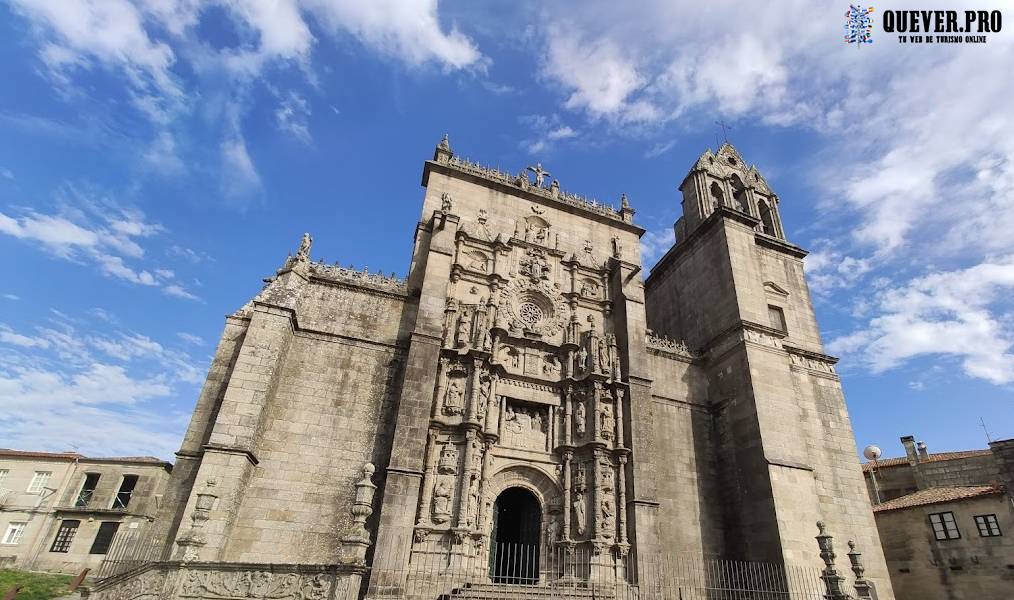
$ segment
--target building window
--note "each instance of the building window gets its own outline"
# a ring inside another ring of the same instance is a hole
[[[124,475],[118,492],[113,502],[112,509],[125,509],[128,505],[131,499],[133,492],[138,480],[138,475]]]
[[[89,551],[90,554],[106,554],[109,549],[120,524],[119,522],[101,522],[99,530]]]
[[[943,512],[928,515],[930,520],[936,540],[945,540],[958,539],[961,537],[952,512]]]
[[[94,493],[101,475],[97,473],[86,473],[85,480],[75,502],[75,507],[87,507]]]
[[[11,545],[19,544],[24,533],[27,523],[25,522],[10,522],[2,540],[2,544]]]
[[[52,545],[50,552],[56,552],[65,553],[69,552],[70,547],[80,524],[80,520],[63,520],[60,525]]]
[[[30,484],[27,489],[27,493],[41,493],[43,490],[49,482],[52,472],[48,471],[35,471]]]
[[[758,210],[762,222],[761,224],[763,233],[772,236],[776,235],[773,219],[770,208],[765,201],[761,200],[758,204]]]
[[[784,311],[780,307],[769,305],[768,308],[768,315],[770,327],[779,331],[787,332],[787,329],[785,320]]]
[[[974,517],[980,537],[993,537],[1002,535],[998,523],[997,518],[995,514],[989,514],[987,515],[980,515]]]

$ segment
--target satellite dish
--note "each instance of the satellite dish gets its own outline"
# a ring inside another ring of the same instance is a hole
[[[878,446],[874,445],[868,445],[863,452],[864,457],[869,460],[874,461],[878,460],[882,454],[882,450]]]

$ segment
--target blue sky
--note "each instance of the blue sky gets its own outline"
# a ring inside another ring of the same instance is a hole
[[[566,189],[614,203],[627,192],[647,233],[641,250],[649,266],[669,247],[680,199],[676,188],[698,154],[720,142],[716,119],[731,123],[730,139],[778,192],[789,239],[813,252],[806,264],[828,352],[837,355],[859,445],[879,442],[890,456],[902,453],[897,437],[911,433],[937,451],[985,446],[980,416],[994,438],[1014,437],[1014,107],[1011,27],[980,45],[902,45],[875,25],[874,44],[859,48],[842,43],[845,4],[786,1],[775,12],[724,1],[701,3],[648,2],[619,13],[615,3],[410,1],[297,0],[197,2],[193,0],[12,0],[0,6],[0,250],[5,267],[0,296],[0,446],[106,454],[170,454],[177,449],[227,313],[241,306],[296,247],[303,230],[314,234],[314,258],[404,274],[421,197],[420,166],[446,132],[456,153],[512,171],[541,160]],[[886,8],[963,8],[958,4],[924,3]]]

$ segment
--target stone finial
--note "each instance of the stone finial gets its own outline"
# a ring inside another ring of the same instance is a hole
[[[352,530],[349,535],[342,539],[346,561],[355,564],[362,564],[365,559],[366,551],[371,543],[370,535],[365,526],[366,519],[373,513],[372,505],[377,486],[371,481],[375,470],[373,463],[366,463],[362,469],[362,477],[355,485],[355,494],[350,512],[353,518]]]
[[[876,597],[873,583],[864,577],[865,568],[861,560],[861,553],[856,550],[856,545],[854,541],[850,540],[848,542],[849,551],[847,555],[850,561],[852,570],[855,576],[854,588],[859,599],[863,600],[867,599],[872,600]]]
[[[825,563],[825,567],[822,573],[821,578],[824,582],[827,589],[827,600],[848,600],[848,596],[842,589],[842,582],[844,578],[839,575],[834,564],[835,554],[833,548],[833,539],[831,535],[827,534],[825,525],[821,520],[816,523],[819,533],[816,537],[820,551],[820,556]]]
[[[620,202],[621,200],[621,209],[629,209],[630,207],[628,198],[626,194],[627,193],[623,193],[622,192]]]
[[[308,262],[310,258],[310,253],[313,241],[313,240],[309,233],[304,233],[295,257],[298,262]]]
[[[434,153],[434,161],[443,164],[447,164],[453,155],[453,153],[450,147],[448,134],[444,134],[441,140],[436,147]]]

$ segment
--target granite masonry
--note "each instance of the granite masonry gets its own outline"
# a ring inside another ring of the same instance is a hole
[[[310,235],[250,302],[229,317],[181,449],[155,534],[164,545],[157,593],[165,596],[242,597],[235,580],[284,580],[301,595],[325,594],[335,584],[374,597],[404,597],[413,564],[476,565],[493,582],[505,580],[493,558],[506,543],[530,547],[545,557],[561,549],[572,563],[558,574],[542,569],[529,583],[559,576],[580,582],[650,577],[647,567],[668,553],[823,566],[814,537],[818,519],[841,541],[853,539],[865,554],[866,572],[883,600],[893,598],[833,357],[824,353],[803,271],[805,251],[786,240],[777,195],[729,143],[702,155],[682,181],[683,216],[675,225],[677,242],[645,278],[634,211],[625,195],[616,207],[564,191],[540,164],[511,174],[455,156],[445,136],[423,169],[424,196],[406,279],[312,261]],[[127,600],[146,589],[137,570],[92,593]],[[186,585],[163,583],[180,570],[187,571]]]

